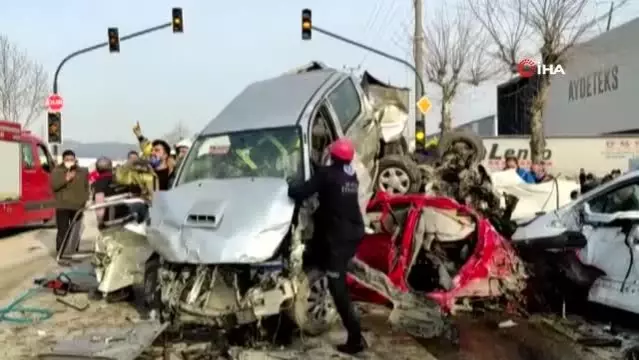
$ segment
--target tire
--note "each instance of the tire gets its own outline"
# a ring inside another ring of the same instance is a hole
[[[454,145],[459,142],[464,142],[471,148],[474,154],[471,160],[471,165],[477,165],[486,157],[486,150],[483,144],[483,140],[477,134],[462,130],[456,130],[440,138],[438,143],[437,152],[440,158]]]
[[[377,178],[375,182],[377,190],[384,191],[393,194],[402,194],[419,192],[422,184],[422,175],[417,164],[412,159],[407,156],[393,155],[383,157],[380,161]]]
[[[287,314],[291,319],[304,333],[312,336],[316,336],[326,332],[338,321],[338,315],[331,296],[329,292],[327,279],[325,274],[319,271],[311,271],[306,275],[304,275],[298,286],[298,292]]]

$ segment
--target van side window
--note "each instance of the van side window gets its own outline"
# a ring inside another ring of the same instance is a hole
[[[332,93],[328,95],[328,99],[336,114],[343,130],[346,131],[353,123],[361,111],[361,104],[358,92],[350,77],[344,81],[334,89]]]
[[[315,165],[320,165],[321,163],[322,156],[325,150],[331,142],[335,140],[335,135],[329,119],[330,116],[326,108],[322,106],[316,115],[311,127],[311,158]]]
[[[27,169],[31,169],[35,167],[31,144],[29,143],[22,143],[20,144],[21,148],[21,152],[23,167]]]
[[[623,211],[635,211],[639,210],[639,184],[635,183],[632,183],[602,195],[599,195],[588,202],[588,203],[592,212],[611,214]]]
[[[40,164],[45,171],[50,171],[51,168],[52,170],[51,163],[51,159],[49,155],[48,151],[44,145],[40,144],[37,145],[38,152],[38,156]]]

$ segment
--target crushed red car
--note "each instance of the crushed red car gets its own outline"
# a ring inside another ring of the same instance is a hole
[[[527,277],[522,262],[508,241],[498,233],[488,220],[480,216],[470,208],[445,197],[433,197],[422,194],[413,194],[393,196],[380,192],[369,204],[367,210],[375,233],[366,235],[358,249],[356,257],[371,268],[383,273],[394,287],[393,292],[408,293],[420,293],[436,302],[444,311],[452,314],[472,300],[496,299],[511,293],[518,294],[524,289]],[[363,286],[382,281],[370,272],[365,275],[359,274],[356,281],[351,275],[349,282],[351,293],[356,300],[379,303],[388,303],[392,298],[392,294],[384,294],[379,291],[383,286]]]

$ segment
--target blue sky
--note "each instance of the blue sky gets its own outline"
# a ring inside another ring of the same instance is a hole
[[[132,141],[131,126],[139,120],[148,136],[154,137],[170,131],[176,122],[181,121],[193,131],[199,131],[233,97],[251,82],[273,76],[312,60],[319,60],[336,67],[361,65],[380,78],[397,85],[412,86],[414,78],[403,66],[315,33],[312,41],[303,42],[300,37],[300,9],[307,7],[313,9],[313,24],[405,57],[405,49],[396,45],[408,39],[404,29],[411,26],[412,1],[386,0],[323,0],[221,1],[199,0],[113,0],[106,2],[79,0],[67,0],[49,3],[41,0],[23,0],[4,4],[0,16],[1,31],[43,65],[52,77],[58,62],[71,51],[106,40],[107,27],[118,27],[121,35],[169,21],[172,7],[182,7],[184,11],[185,34],[173,34],[170,29],[121,43],[120,54],[110,54],[106,48],[72,59],[63,69],[59,79],[59,91],[65,100],[64,115],[64,137],[85,142],[104,141]],[[495,113],[495,81],[479,88],[465,90],[456,103],[454,116],[457,124]],[[618,24],[638,14],[635,4],[614,19]],[[439,120],[436,106],[428,116],[428,127],[435,129]],[[441,0],[426,1],[427,6],[441,6]],[[33,130],[38,131],[45,121],[41,120]]]

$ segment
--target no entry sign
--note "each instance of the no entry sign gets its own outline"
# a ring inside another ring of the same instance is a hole
[[[63,107],[63,99],[60,95],[56,94],[51,94],[47,99],[47,103],[48,111],[51,112],[60,112]]]

